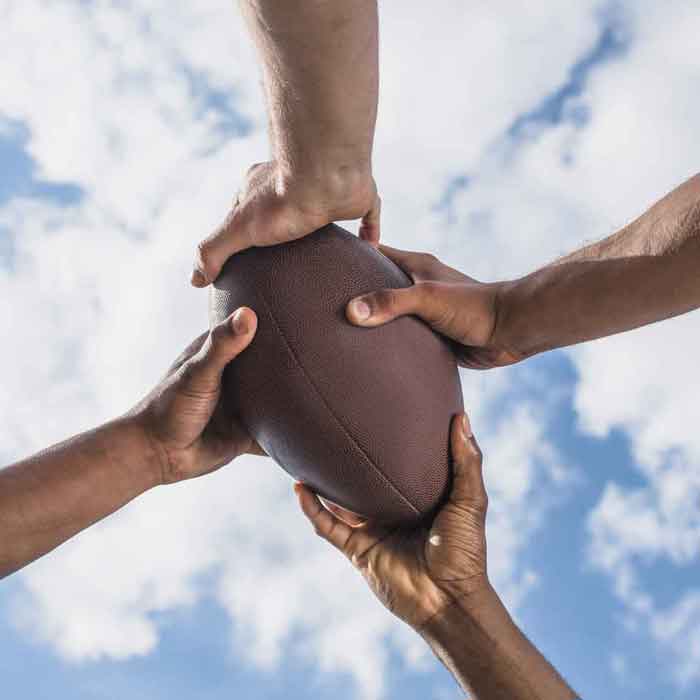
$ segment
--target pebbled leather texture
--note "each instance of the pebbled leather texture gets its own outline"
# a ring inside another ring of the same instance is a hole
[[[388,524],[411,524],[432,513],[444,497],[450,482],[449,431],[451,418],[462,409],[462,395],[457,365],[445,341],[417,318],[405,317],[375,329],[353,327],[345,318],[345,306],[354,296],[386,287],[409,287],[410,280],[396,265],[371,246],[336,225],[329,225],[298,241],[270,247],[249,249],[230,258],[212,288],[210,299],[210,323],[217,324],[240,306],[249,306],[258,314],[258,331],[251,345],[227,368],[224,381],[227,401],[259,444],[293,477],[308,484],[320,495],[352,511]]]

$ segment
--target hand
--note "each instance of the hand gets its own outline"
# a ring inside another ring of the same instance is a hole
[[[295,485],[301,508],[319,535],[345,554],[361,572],[373,592],[389,610],[417,630],[456,600],[464,599],[489,588],[486,566],[485,518],[487,507],[487,497],[482,477],[482,458],[467,417],[463,415],[454,417],[451,428],[451,445],[454,478],[449,498],[430,524],[409,532],[399,529],[390,530],[369,522],[353,527],[347,523],[343,510],[335,506],[324,508],[318,497],[301,483]],[[352,515],[348,520],[357,522]]]
[[[134,421],[141,427],[160,458],[162,483],[172,483],[212,472],[243,453],[265,455],[262,450],[231,415],[221,396],[221,380],[225,367],[247,348],[253,339],[257,325],[257,317],[252,310],[244,307],[239,309],[210,332],[204,333],[189,345],[170,368],[161,382],[130,414]]]
[[[380,201],[374,181],[370,174],[359,173],[329,176],[319,183],[318,179],[284,175],[276,163],[272,161],[255,165],[250,168],[232,209],[221,226],[199,244],[191,280],[194,286],[203,287],[215,280],[223,265],[230,256],[249,247],[272,245],[298,239],[334,221],[361,219],[359,236],[375,245],[379,239]]]
[[[484,369],[512,364],[524,358],[524,354],[505,346],[500,340],[499,315],[503,285],[479,282],[445,265],[432,255],[404,251],[382,245],[378,249],[406,272],[414,283],[412,287],[401,289],[385,289],[355,298],[348,304],[346,312],[349,321],[357,325],[371,327],[383,324],[403,315],[416,315],[440,333],[454,341],[453,348],[460,365],[472,369]]]

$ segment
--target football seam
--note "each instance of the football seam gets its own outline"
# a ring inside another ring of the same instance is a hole
[[[392,482],[374,462],[359,444],[352,434],[335,413],[302,364],[271,310],[264,293],[261,292],[260,296],[272,321],[274,326],[291,356],[309,385],[325,407],[327,411],[368,465],[411,510],[415,515],[420,515],[420,512]]]

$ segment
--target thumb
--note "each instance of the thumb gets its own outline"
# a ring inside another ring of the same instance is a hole
[[[450,444],[453,472],[453,482],[450,495],[450,502],[457,504],[469,504],[477,507],[485,513],[488,503],[488,498],[483,479],[483,457],[479,446],[473,434],[467,413],[463,413],[454,417],[451,425],[450,436]]]
[[[196,393],[206,393],[218,389],[224,369],[236,357],[252,342],[257,326],[257,316],[252,310],[246,307],[241,307],[225,320],[212,329],[200,350],[190,361],[188,370],[186,374],[189,390]]]
[[[431,325],[439,325],[440,320],[444,315],[444,302],[440,283],[428,282],[419,282],[408,288],[396,289],[385,289],[357,297],[349,302],[346,309],[347,318],[352,324],[368,327],[382,325],[398,317],[406,315],[416,315]]]

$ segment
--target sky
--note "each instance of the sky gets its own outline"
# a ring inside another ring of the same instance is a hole
[[[5,464],[126,411],[146,393],[182,348],[206,327],[206,294],[188,286],[194,245],[222,219],[249,165],[268,158],[264,106],[256,60],[233,2],[0,0],[0,316],[6,329],[0,349],[0,463]],[[692,1],[425,2],[381,3],[381,91],[374,166],[383,200],[383,237],[392,246],[428,251],[479,280],[512,279],[618,229],[698,169],[700,104],[697,46],[700,18]],[[246,456],[209,477],[155,490],[0,584],[0,676],[14,698],[88,700],[136,697],[185,699],[330,697],[367,700],[395,697],[447,700],[463,696],[420,639],[381,608],[348,563],[317,538],[296,508],[289,477],[268,460]],[[489,575],[523,629],[584,698],[632,696],[642,700],[697,697],[700,687],[700,444],[698,417],[700,315],[691,315],[486,373],[462,372],[465,403],[482,448],[489,503]]]

